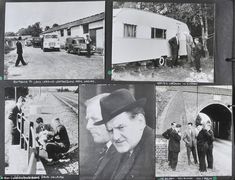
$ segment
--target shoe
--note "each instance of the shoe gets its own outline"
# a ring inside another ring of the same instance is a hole
[[[51,161],[46,163],[47,167],[48,166],[56,165],[59,161],[55,160],[57,161],[53,160]]]
[[[28,65],[28,63],[24,63],[26,64],[23,64],[23,66]]]

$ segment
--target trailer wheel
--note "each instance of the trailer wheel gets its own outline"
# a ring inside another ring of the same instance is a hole
[[[158,61],[159,66],[164,66],[165,62],[166,62],[166,59],[164,57],[160,57]]]
[[[154,65],[155,67],[159,67],[164,66],[166,62],[166,58],[162,56],[163,57],[158,58],[160,59],[155,59],[154,61]]]

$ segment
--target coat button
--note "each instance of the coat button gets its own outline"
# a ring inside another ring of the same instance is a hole
[[[134,175],[130,175],[130,176],[133,180],[134,176]]]

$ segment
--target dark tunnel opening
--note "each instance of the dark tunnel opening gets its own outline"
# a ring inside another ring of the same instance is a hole
[[[232,114],[230,110],[225,106],[220,104],[211,104],[202,109],[200,112],[206,114],[211,120],[213,125],[213,129],[215,137],[218,138],[226,140],[230,140],[232,139],[231,122]]]

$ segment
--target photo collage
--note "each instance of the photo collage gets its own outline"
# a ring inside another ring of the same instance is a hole
[[[94,180],[217,180],[231,180],[235,179],[234,138],[234,113],[235,47],[234,21],[235,17],[235,1],[227,0],[150,0],[146,1],[104,0],[1,0],[0,4],[0,93],[1,138],[0,159],[0,179],[67,179]]]

